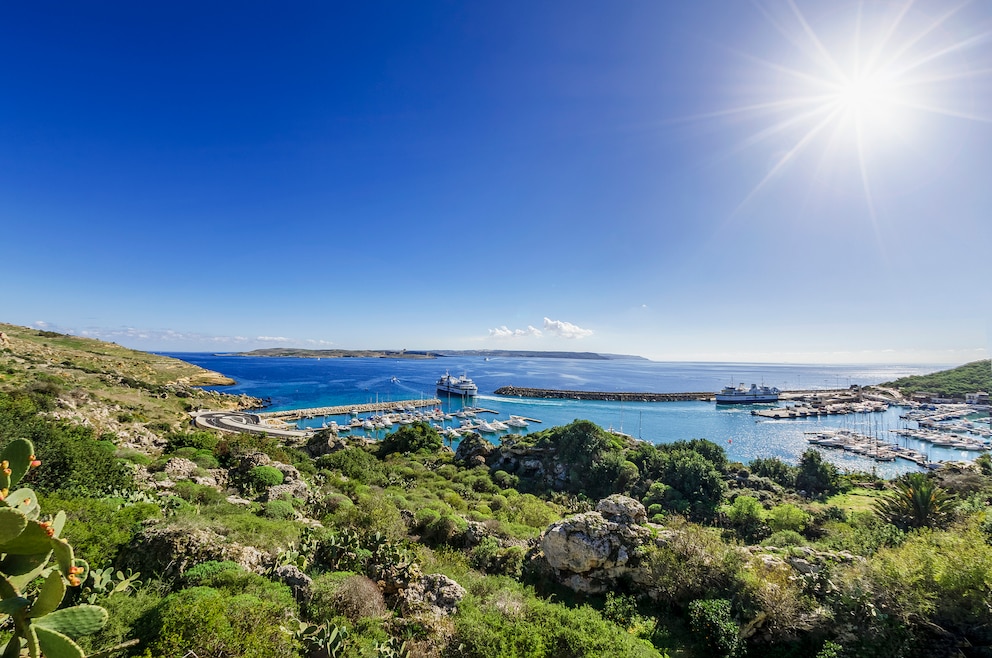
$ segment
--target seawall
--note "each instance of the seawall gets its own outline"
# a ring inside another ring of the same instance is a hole
[[[643,392],[604,392],[530,388],[525,387],[505,386],[494,390],[495,395],[537,398],[616,401],[643,402],[700,401],[710,401],[714,399],[715,393],[711,392],[651,393]]]

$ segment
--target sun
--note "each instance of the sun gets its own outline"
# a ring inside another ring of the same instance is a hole
[[[992,36],[988,31],[961,38],[962,31],[949,29],[952,23],[962,23],[958,14],[965,5],[937,5],[939,12],[929,13],[914,0],[898,2],[808,4],[818,12],[810,18],[794,0],[756,2],[755,6],[783,40],[778,46],[760,44],[767,54],[738,53],[753,72],[757,93],[740,106],[711,114],[752,121],[758,126],[741,144],[740,149],[756,147],[765,142],[773,145],[778,155],[741,204],[741,208],[784,171],[805,156],[813,156],[821,168],[832,162],[855,162],[868,209],[875,216],[868,162],[874,149],[903,147],[923,131],[921,123],[934,117],[987,121],[991,118],[978,115],[961,100],[979,77],[988,78],[991,69],[972,66],[967,55],[986,47]]]
[[[870,116],[889,119],[902,102],[894,87],[882,79],[879,75],[866,74],[853,76],[843,81],[838,87],[836,93],[836,102],[846,114],[859,118]]]

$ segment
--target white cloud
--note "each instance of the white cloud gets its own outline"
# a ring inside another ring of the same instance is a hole
[[[291,340],[285,337],[279,336],[257,336],[255,340],[262,342],[288,342]]]
[[[544,317],[544,330],[563,338],[574,339],[585,337],[594,334],[592,330],[582,328],[569,322],[558,320],[554,320]]]
[[[334,342],[321,339],[306,339],[306,343],[310,345],[325,346],[330,346],[334,344]]]
[[[538,328],[528,325],[527,329],[510,329],[505,325],[493,329],[489,329],[489,335],[494,338],[505,339],[517,338],[530,336],[535,337],[540,337],[542,333]]]
[[[42,320],[38,320],[33,323],[33,326],[38,328],[41,329],[47,329],[50,325],[46,322]]]

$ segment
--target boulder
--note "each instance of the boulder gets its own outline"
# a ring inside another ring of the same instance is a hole
[[[414,614],[425,614],[435,617],[441,617],[448,616],[454,613],[458,604],[466,594],[466,590],[452,579],[442,574],[427,574],[413,581],[399,593],[399,603],[405,615]]]
[[[623,496],[616,495],[600,501],[596,511],[582,513],[557,522],[548,527],[539,542],[546,561],[562,583],[574,590],[589,593],[599,593],[611,590],[619,578],[626,576],[638,581],[637,558],[639,548],[654,541],[656,526],[645,524],[646,513],[639,502]]]
[[[171,578],[178,577],[191,567],[206,561],[232,561],[249,571],[262,573],[267,563],[271,562],[271,556],[254,547],[225,542],[225,538],[208,529],[181,527],[166,528],[152,527],[141,531],[121,553],[120,568]]]
[[[174,481],[190,479],[199,468],[197,464],[191,460],[179,457],[175,457],[170,459],[165,465],[164,472]]]
[[[596,511],[601,513],[604,518],[619,523],[628,524],[643,524],[647,519],[645,508],[639,501],[621,494],[615,494],[601,500],[596,507]]]
[[[305,481],[297,480],[296,481],[288,482],[268,488],[264,496],[264,501],[269,501],[281,499],[287,494],[291,497],[306,500],[309,495],[309,488]]]
[[[481,465],[486,465],[497,449],[494,445],[476,433],[471,433],[462,439],[455,453],[455,459],[460,462],[470,467]]]
[[[298,602],[303,603],[309,602],[313,594],[312,590],[313,580],[300,569],[294,565],[284,565],[276,568],[272,572],[275,579],[289,586],[294,596]]]

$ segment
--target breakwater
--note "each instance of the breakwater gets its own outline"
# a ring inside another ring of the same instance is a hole
[[[389,411],[399,408],[411,407],[415,408],[436,407],[441,405],[441,400],[437,398],[429,398],[427,399],[404,400],[396,401],[306,408],[281,411],[261,412],[254,414],[261,419],[298,420],[308,418],[385,411]]]
[[[638,402],[712,401],[716,393],[710,392],[653,393],[643,392],[605,392],[533,388],[510,386],[504,386],[493,391],[496,395],[520,397],[555,399],[591,400]]]

